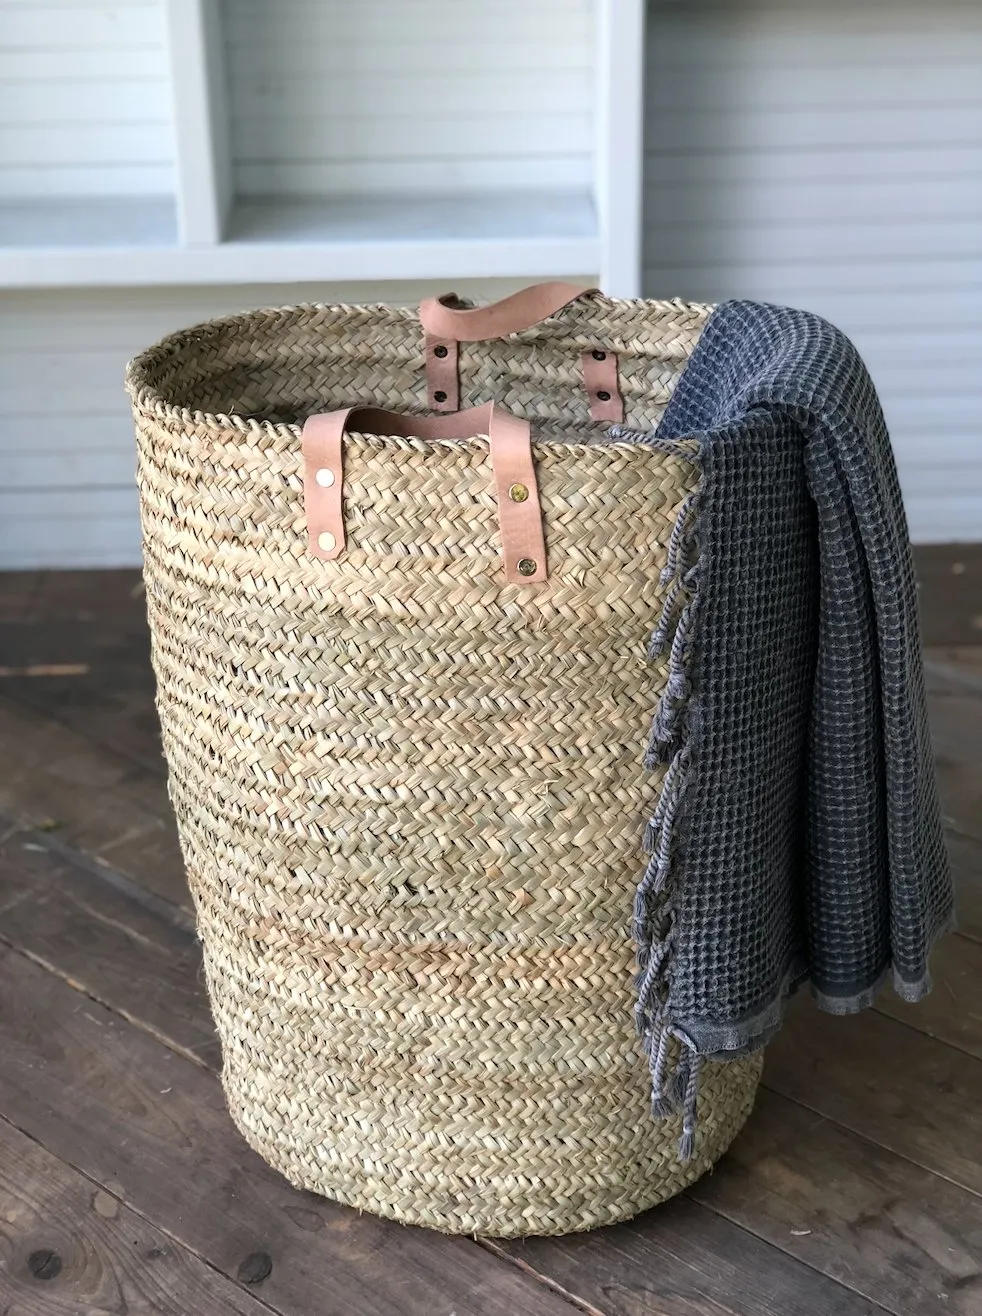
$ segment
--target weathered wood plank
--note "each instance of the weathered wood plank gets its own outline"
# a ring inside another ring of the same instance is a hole
[[[819,1012],[810,1000],[802,999],[794,1003],[785,1026],[768,1048],[763,1081],[768,1088],[975,1193],[982,1194],[982,1061],[910,1027],[877,1010],[841,1019]]]
[[[166,773],[154,700],[155,689],[149,656],[149,640],[144,619],[91,614],[79,619],[75,617],[17,623],[0,623],[0,650],[5,668],[0,676],[0,693],[64,724],[94,742],[113,749],[159,777]]]
[[[35,825],[57,824],[53,834],[66,843],[122,871],[147,888],[176,903],[190,906],[174,821],[163,778],[104,746],[94,746],[88,738],[0,694],[0,812]]]
[[[982,943],[982,840],[957,834],[949,830],[946,839],[955,884],[957,925],[960,934]]]
[[[915,568],[919,584],[919,604],[922,636],[927,645],[977,645],[982,639],[982,544],[961,544],[915,545],[914,552]]]
[[[982,695],[940,690],[935,687],[928,696],[937,771],[943,811],[947,830],[982,842],[982,764],[979,747],[982,743]]]
[[[762,1091],[748,1125],[716,1172],[697,1183],[691,1192],[695,1199],[899,1316],[950,1316],[951,1312],[982,1311],[982,1199],[768,1090]]]
[[[6,573],[11,576],[34,575],[38,582],[28,615],[38,619],[79,617],[87,614],[105,617],[132,616],[142,617],[145,612],[142,591],[142,571],[138,568],[44,571],[33,573]]]
[[[982,942],[982,647],[930,651],[926,668],[935,755],[948,848],[956,885],[956,908],[960,932]]]
[[[103,887],[99,878],[85,871],[65,871],[66,861],[40,850],[23,851],[20,837],[11,837],[6,862],[0,856],[0,896],[8,905],[2,936],[79,985],[87,993],[151,1028],[156,1035],[187,1045],[186,1034],[197,1031],[211,1038],[206,1001],[193,970],[198,953],[189,933],[162,922],[159,911],[129,908],[126,893]],[[180,1012],[168,1017],[168,992],[175,979]],[[182,990],[179,973],[170,969],[168,958],[185,966],[187,981]],[[770,1258],[765,1250],[758,1261],[783,1271],[784,1261]],[[836,1218],[828,1228],[848,1236],[848,1222]],[[212,1046],[199,1053],[210,1064],[217,1064],[217,1052]],[[68,896],[63,920],[58,902],[63,893]],[[72,883],[79,882],[78,899],[71,900]],[[737,1226],[745,1223],[737,1211],[732,1217]],[[660,1214],[655,1211],[648,1219],[657,1223]]]
[[[158,724],[154,707],[154,682],[149,660],[149,639],[140,571],[5,572],[0,581],[0,650],[5,668],[22,669],[36,664],[84,666],[89,670],[71,675],[34,677],[7,674],[0,681],[0,693],[49,715],[96,742],[107,745],[161,776],[164,771]]]
[[[501,1245],[501,1250],[546,1275],[609,1316],[874,1316],[884,1309],[744,1231],[689,1198],[677,1198],[632,1222],[584,1235],[555,1238],[535,1238]]]
[[[890,988],[883,992],[876,1008],[912,1028],[937,1038],[982,1059],[982,944],[960,935],[945,937],[937,944],[931,959],[931,971],[934,984],[932,992],[920,1002],[913,1004],[902,1001]]]
[[[263,1284],[263,1300],[283,1313],[321,1312],[329,1294],[335,1310],[370,1316],[504,1316],[571,1316],[570,1304],[514,1267],[501,1263],[471,1241],[400,1227],[292,1188],[247,1147],[230,1122],[217,1079],[18,954],[0,950],[0,996],[6,1004],[0,1020],[0,1112],[16,1126],[230,1277],[248,1257],[262,1251],[272,1259],[272,1272]]]
[[[53,851],[48,836],[20,831],[6,836],[0,846],[0,939],[16,947],[101,1002],[130,1017],[186,1055],[215,1070],[220,1069],[220,1050],[210,1016],[202,977],[199,948],[191,932],[192,916],[177,907],[134,899],[134,891],[112,883],[106,870],[89,868],[69,851]]]
[[[110,1194],[70,1168],[0,1118],[0,1310],[32,1316],[64,1316],[70,1312],[84,1312],[89,1316],[125,1313],[130,1316],[266,1316],[272,1310],[242,1286],[223,1277]]]
[[[746,1129],[714,1172],[689,1189],[689,1197],[850,1289],[873,1308],[903,1316],[982,1311],[982,1198],[765,1088]],[[604,1309],[612,1296],[607,1283],[592,1289],[577,1270],[572,1241],[558,1248],[558,1261],[551,1242],[536,1240],[532,1246],[515,1244],[518,1255]],[[653,1248],[646,1273],[656,1275],[664,1221],[674,1207],[652,1212],[633,1223],[632,1251],[641,1256],[647,1242]],[[659,1311],[704,1310],[687,1292],[659,1293],[626,1285],[624,1312],[642,1311],[659,1296],[666,1305],[649,1308]],[[725,1298],[705,1283],[698,1293],[708,1312],[724,1311],[771,1310],[754,1290]],[[782,1294],[774,1309],[790,1311]]]
[[[0,572],[0,622],[20,621],[29,615],[32,603],[43,587],[45,573],[34,570]]]
[[[982,637],[970,645],[936,645],[925,648],[925,659],[929,669],[939,665],[955,675],[955,681],[962,688],[982,692]],[[982,586],[977,595],[982,605]]]

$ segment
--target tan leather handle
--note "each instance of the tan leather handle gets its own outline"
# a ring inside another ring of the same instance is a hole
[[[361,406],[325,414],[325,418],[341,433],[350,432],[373,435],[460,440],[486,432],[493,443],[510,424],[520,426],[526,434],[531,430],[528,422],[518,419],[491,402],[454,413],[427,416],[399,413],[371,406]]]
[[[342,493],[343,473],[343,437],[346,431],[428,439],[465,439],[484,432],[489,435],[492,466],[495,481],[506,578],[510,583],[533,584],[548,580],[541,509],[531,452],[530,424],[489,403],[463,411],[424,417],[401,414],[366,406],[309,416],[303,428],[304,500],[311,554],[323,560],[335,560],[345,548]]]
[[[427,334],[435,339],[471,342],[500,338],[525,329],[554,314],[571,302],[598,291],[562,282],[546,282],[525,289],[488,306],[461,310],[452,304],[458,299],[451,293],[424,300],[419,307],[420,321]]]
[[[445,413],[456,412],[460,402],[459,344],[504,338],[538,323],[578,299],[599,291],[562,282],[549,282],[532,286],[489,306],[466,309],[454,305],[458,298],[452,293],[422,301],[418,315],[425,333],[425,360],[427,403],[431,409]],[[618,378],[617,356],[606,344],[598,343],[581,356],[583,383],[588,398],[590,415],[593,420],[623,422],[625,411]]]

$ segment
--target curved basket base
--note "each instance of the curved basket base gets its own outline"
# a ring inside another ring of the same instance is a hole
[[[622,1222],[674,1196],[709,1170],[733,1142],[752,1110],[764,1057],[755,1055],[736,1062],[704,1065],[699,1135],[693,1158],[683,1165],[677,1157],[681,1118],[652,1122],[645,1154],[630,1158],[622,1149],[605,1164],[591,1163],[587,1150],[572,1143],[551,1174],[523,1172],[522,1160],[493,1157],[486,1173],[469,1172],[462,1156],[444,1139],[442,1148],[427,1147],[413,1164],[387,1174],[384,1133],[367,1131],[360,1158],[337,1161],[337,1149],[310,1142],[310,1129],[296,1128],[292,1142],[285,1141],[281,1127],[275,1139],[260,1110],[247,1101],[238,1109],[232,1092],[227,1092],[232,1118],[250,1146],[295,1186],[397,1222],[455,1234],[477,1234],[500,1238],[574,1233]]]

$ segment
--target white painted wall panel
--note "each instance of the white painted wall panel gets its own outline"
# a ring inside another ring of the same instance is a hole
[[[742,0],[738,6],[723,0],[650,0],[646,122],[646,293],[712,300],[745,296],[808,308],[839,324],[859,345],[881,394],[897,455],[914,539],[922,541],[982,538],[982,8],[968,0],[873,0],[860,6],[844,0]]]
[[[967,0],[871,0],[863,5],[834,0],[650,0],[647,87],[645,292],[710,300],[743,295],[811,308],[840,324],[859,344],[885,400],[915,539],[982,538],[982,7]],[[242,195],[397,194],[589,188],[594,130],[594,24],[589,0],[223,0],[238,189]],[[413,301],[433,290],[428,284],[311,285],[11,292],[0,295],[0,567],[131,564],[139,561],[133,439],[121,378],[126,359],[168,330],[235,309],[313,299]],[[150,197],[172,191],[173,159],[162,0],[0,0],[0,197]],[[460,288],[498,297],[518,285],[501,282]]]
[[[0,199],[34,197],[164,195],[173,192],[173,140],[162,0],[0,0]]]
[[[286,194],[469,192],[490,188],[590,188],[594,129],[594,15],[591,0],[346,0],[224,0],[235,187],[242,195]]]

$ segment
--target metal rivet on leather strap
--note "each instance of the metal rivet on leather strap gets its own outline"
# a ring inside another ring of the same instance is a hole
[[[535,561],[529,558],[525,558],[518,561],[517,568],[520,574],[524,576],[530,576],[535,574],[537,570],[537,565]]]
[[[453,341],[437,341],[428,333],[426,339],[425,362],[428,405],[434,409],[446,412],[456,411],[460,405],[460,395],[458,373],[458,344]]]
[[[618,380],[617,354],[607,349],[596,348],[584,352],[581,357],[584,386],[588,396],[591,420],[622,423],[624,419],[624,406]]]
[[[348,412],[309,415],[303,425],[301,440],[303,460],[303,498],[310,554],[322,561],[336,560],[345,549],[345,535],[343,512],[343,461],[342,440],[344,421]]]
[[[526,485],[519,483],[514,483],[509,489],[509,498],[515,502],[523,502],[527,500],[529,496],[529,491]]]

